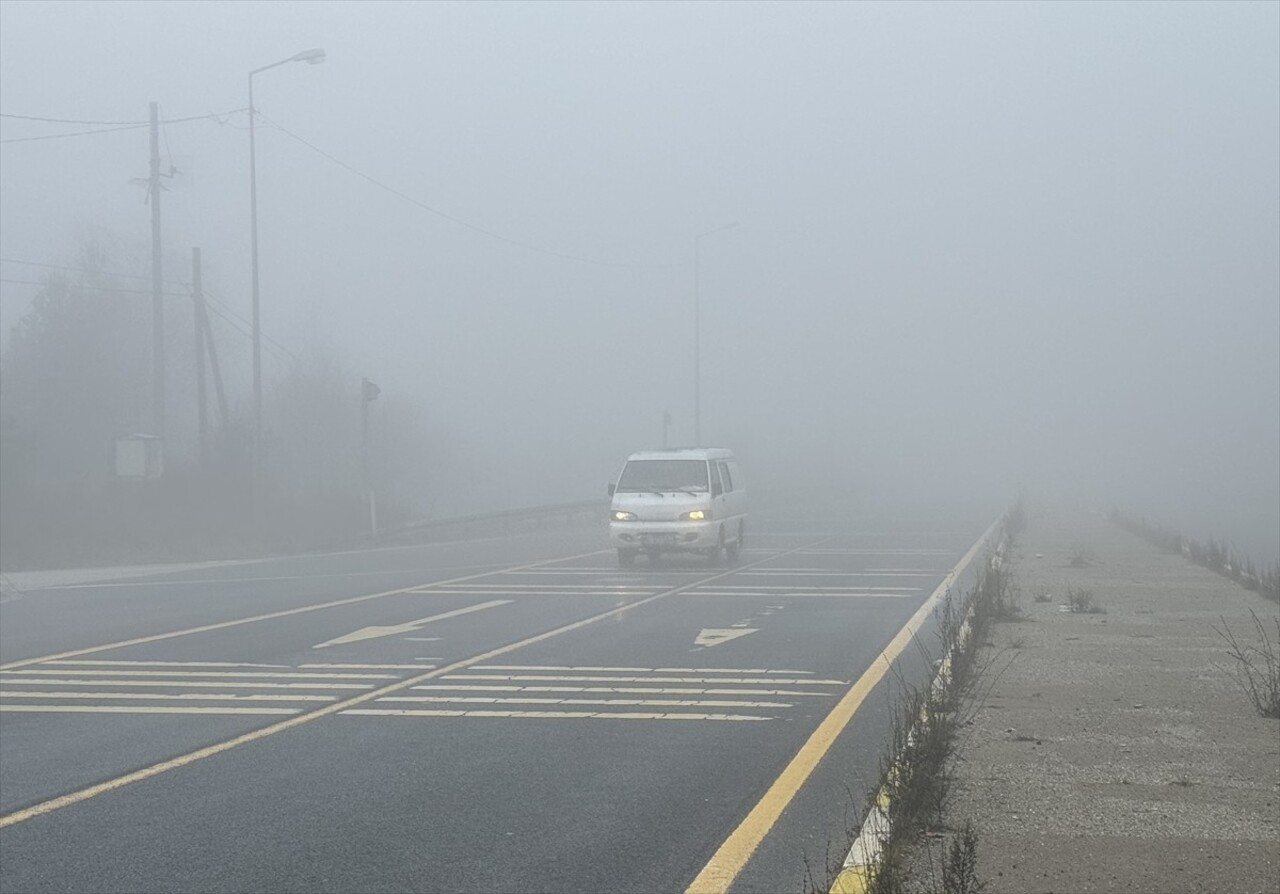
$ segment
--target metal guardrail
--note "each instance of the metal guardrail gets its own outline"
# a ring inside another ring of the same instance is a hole
[[[509,530],[518,523],[564,519],[567,524],[576,517],[598,513],[602,521],[606,518],[608,500],[590,500],[567,503],[551,504],[441,519],[427,519],[410,522],[380,532],[376,540],[383,541],[419,533],[485,524],[495,525],[504,531]]]

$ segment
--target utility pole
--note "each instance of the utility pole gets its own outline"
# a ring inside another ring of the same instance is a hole
[[[663,434],[662,445],[664,449],[668,449],[668,437],[669,429],[672,419],[671,415],[669,411],[664,411],[663,416]]]
[[[199,307],[203,331],[208,349],[210,364],[213,376],[223,434],[224,457],[230,457],[231,443],[229,409],[227,398],[224,389],[216,348],[205,305],[202,299]]]
[[[159,438],[163,450],[165,431],[165,367],[164,344],[164,314],[162,284],[161,238],[161,181],[159,147],[159,116],[158,103],[153,101],[150,105],[150,153],[149,198],[151,206],[153,324],[153,364],[152,433]]]
[[[192,247],[193,292],[195,333],[198,430],[199,451],[201,468],[207,470],[209,465],[210,452],[208,435],[206,371],[205,364],[205,336],[204,332],[205,318],[204,299],[202,289],[201,251],[200,247]]]
[[[368,420],[369,404],[379,396],[381,388],[366,378],[362,378],[361,385],[361,452],[362,478],[369,505],[371,533],[376,537],[378,531],[375,492],[372,482],[368,454]]]

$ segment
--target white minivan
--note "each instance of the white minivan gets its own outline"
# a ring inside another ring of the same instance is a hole
[[[616,483],[608,485],[611,501],[609,530],[611,543],[617,550],[619,565],[630,566],[641,551],[653,560],[665,552],[699,552],[716,561],[723,553],[736,560],[743,546],[748,501],[736,459],[729,450],[718,448],[682,448],[641,452],[630,455]]]

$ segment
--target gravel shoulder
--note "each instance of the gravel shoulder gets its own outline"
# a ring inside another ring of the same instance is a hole
[[[944,828],[954,831],[970,820],[977,834],[978,873],[989,894],[1048,892],[1202,892],[1275,894],[1280,891],[1280,721],[1259,717],[1234,677],[1236,667],[1219,632],[1225,623],[1241,642],[1256,642],[1251,609],[1274,631],[1278,606],[1174,554],[1166,553],[1092,513],[1054,510],[1033,514],[1012,550],[1012,569],[1024,620],[995,623],[977,658],[982,673],[965,708]],[[910,892],[943,892],[940,869],[949,831],[919,840],[908,858]],[[1091,591],[1098,613],[1067,612],[1068,588]]]

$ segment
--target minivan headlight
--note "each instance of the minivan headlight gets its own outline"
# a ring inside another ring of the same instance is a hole
[[[680,517],[681,520],[694,521],[701,521],[708,520],[712,517],[710,510],[698,509],[683,513]]]
[[[633,521],[637,520],[636,514],[628,511],[616,510],[611,513],[611,519],[614,521]]]

